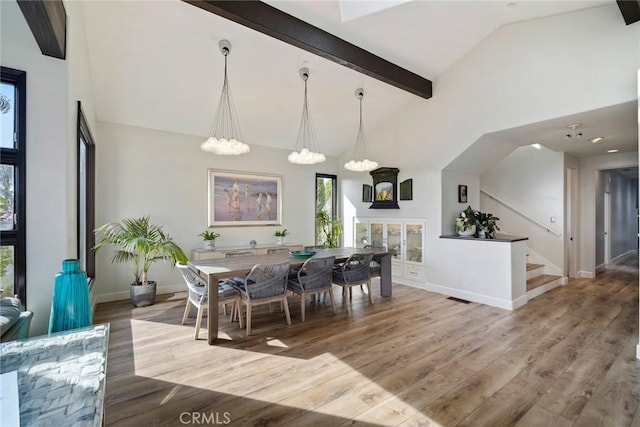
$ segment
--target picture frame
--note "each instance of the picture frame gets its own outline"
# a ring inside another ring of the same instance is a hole
[[[282,177],[279,175],[261,174],[249,172],[231,171],[208,169],[208,227],[282,225]]]
[[[363,184],[362,189],[362,202],[372,202],[373,200],[373,189],[371,185]]]
[[[400,186],[400,195],[399,199],[402,200],[412,200],[412,179],[408,179],[400,183],[399,188]]]
[[[467,185],[458,185],[458,202],[461,203],[467,203],[468,199],[467,194]]]

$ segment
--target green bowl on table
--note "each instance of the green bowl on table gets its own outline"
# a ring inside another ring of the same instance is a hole
[[[298,259],[307,259],[313,256],[317,252],[313,251],[306,250],[303,250],[299,251],[291,251],[290,253],[291,257]]]

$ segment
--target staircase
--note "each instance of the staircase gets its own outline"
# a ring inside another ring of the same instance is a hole
[[[529,300],[538,296],[562,284],[562,280],[561,276],[545,274],[544,271],[544,264],[539,264],[527,263],[526,267],[527,269],[527,299]]]

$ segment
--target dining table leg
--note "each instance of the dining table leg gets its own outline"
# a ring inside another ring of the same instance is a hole
[[[392,285],[391,258],[392,258],[390,253],[387,253],[380,258],[380,295],[383,297],[392,297]]]
[[[218,292],[218,281],[209,274],[207,276],[208,300],[207,329],[208,338],[207,339],[209,345],[214,345],[218,336],[218,303],[219,299]]]

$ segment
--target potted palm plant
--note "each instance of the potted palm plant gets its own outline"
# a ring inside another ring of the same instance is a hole
[[[130,263],[133,274],[133,282],[130,287],[131,302],[137,307],[152,305],[155,299],[156,291],[156,281],[148,281],[148,272],[151,265],[158,261],[170,261],[174,266],[176,262],[186,263],[188,259],[183,251],[173,240],[170,236],[163,231],[162,227],[151,223],[149,216],[125,219],[118,223],[108,223],[95,230],[97,243],[92,250],[97,251],[104,246],[112,245],[116,248],[111,261],[117,263]]]

